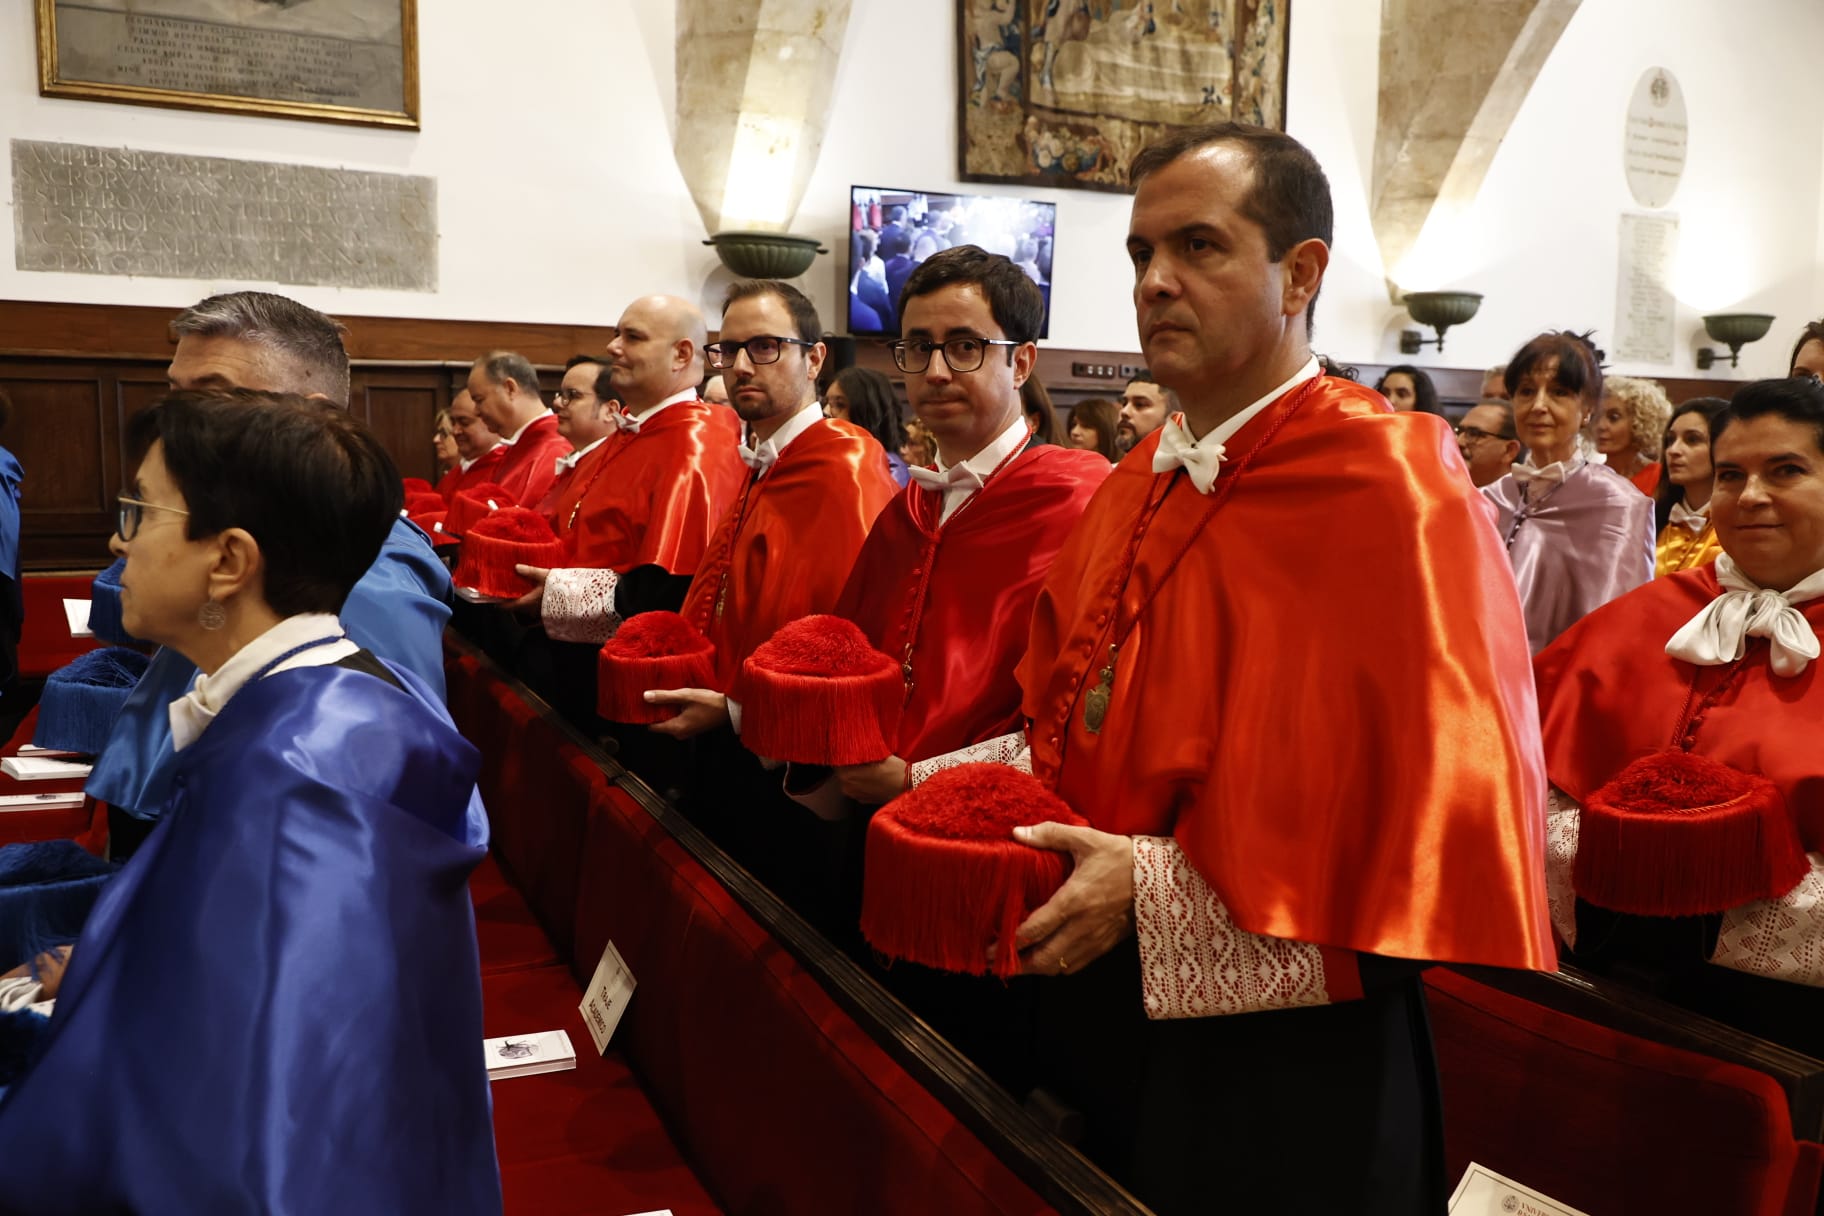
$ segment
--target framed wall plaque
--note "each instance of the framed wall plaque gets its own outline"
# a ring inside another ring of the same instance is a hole
[[[1290,0],[957,0],[959,46],[959,177],[971,182],[1013,182],[1052,187],[1126,192],[1128,162],[1140,149],[1175,127],[1230,120],[1284,129]]]
[[[36,0],[40,86],[42,95],[414,129],[419,127],[416,0]]]

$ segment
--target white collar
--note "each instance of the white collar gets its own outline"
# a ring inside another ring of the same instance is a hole
[[[974,474],[984,482],[1005,460],[1029,441],[1031,433],[1022,411],[1016,411],[1012,420],[998,436],[974,455],[957,463]],[[940,473],[948,473],[951,467],[938,458],[935,466]]]
[[[696,388],[692,387],[678,392],[662,400],[638,414],[629,415],[643,424],[662,410],[676,404],[686,401],[697,399],[698,393]]]
[[[1708,504],[1702,510],[1695,510],[1687,507],[1682,497],[1672,503],[1669,516],[1669,523],[1682,526],[1694,534],[1701,534],[1708,525]]]
[[[494,452],[501,443],[498,442],[476,457],[465,460],[459,460],[460,471],[465,473],[481,459]]]
[[[607,436],[605,435],[584,446],[562,456],[557,457],[557,468],[559,472],[570,468],[574,468],[581,458],[586,455],[604,442]]]
[[[501,439],[503,444],[513,445],[525,434],[526,430],[544,417],[548,416],[549,411],[544,411],[535,415],[525,423],[510,437]]]
[[[191,689],[168,705],[174,751],[181,751],[200,735],[239,690],[269,663],[297,647],[334,639],[333,644],[314,646],[274,667],[274,671],[333,663],[358,651],[359,647],[346,639],[340,620],[334,614],[312,613],[287,617],[237,651],[212,675],[198,674]]]
[[[775,433],[756,447],[749,447],[746,439],[741,445],[745,463],[763,477],[794,440],[823,418],[822,409],[816,399],[808,401],[785,421]]]
[[[1322,374],[1322,366],[1313,354],[1304,365],[1288,379],[1240,411],[1216,426],[1206,435],[1193,442],[1198,443],[1224,444],[1261,412],[1293,389]]]
[[[1750,636],[1766,637],[1770,644],[1770,666],[1775,674],[1786,678],[1799,674],[1821,654],[1818,636],[1796,605],[1824,597],[1824,569],[1812,574],[1784,593],[1762,588],[1742,573],[1726,552],[1716,558],[1714,573],[1723,591],[1674,635],[1664,648],[1668,656],[1701,666],[1716,666],[1742,659]]]

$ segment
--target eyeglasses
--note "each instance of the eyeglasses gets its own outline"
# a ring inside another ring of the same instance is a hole
[[[891,348],[896,365],[904,373],[923,373],[929,366],[932,352],[941,349],[947,369],[955,373],[968,373],[980,369],[991,345],[1009,347],[1007,354],[1009,366],[1013,363],[1014,349],[1023,344],[1015,341],[965,337],[956,337],[941,343],[902,340],[892,344]]]
[[[561,405],[581,400],[586,394],[590,394],[594,390],[569,390],[560,388],[553,393],[554,404]]]
[[[1515,437],[1511,435],[1497,435],[1472,426],[1460,425],[1454,428],[1457,437],[1462,440],[1470,442],[1478,442],[1485,439],[1492,439],[1504,442],[1512,441]]]
[[[137,535],[144,511],[148,509],[166,512],[186,517],[190,514],[187,510],[148,502],[120,494],[117,500],[117,533],[123,542],[131,541]]]
[[[760,335],[741,342],[720,342],[709,344],[704,348],[711,364],[718,369],[733,368],[738,356],[745,350],[751,363],[757,366],[769,364],[778,361],[786,344],[809,348],[816,344],[800,339],[766,335]]]

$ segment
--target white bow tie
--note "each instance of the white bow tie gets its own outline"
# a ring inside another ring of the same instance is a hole
[[[1200,493],[1208,494],[1217,477],[1225,451],[1224,445],[1218,442],[1203,444],[1191,437],[1181,414],[1175,414],[1160,428],[1161,436],[1153,458],[1153,473],[1164,473],[1183,467]]]
[[[1581,462],[1558,461],[1542,468],[1537,468],[1528,464],[1514,464],[1511,469],[1512,474],[1520,486],[1525,487],[1534,481],[1551,485],[1562,485],[1572,471],[1581,466]]]
[[[1701,533],[1708,525],[1707,511],[1694,511],[1686,507],[1682,500],[1673,502],[1668,521],[1673,524],[1681,525],[1694,534]]]
[[[777,461],[777,452],[771,443],[767,441],[758,450],[750,449],[745,443],[737,445],[737,452],[743,463],[759,477],[763,477]]]
[[[635,436],[639,433],[642,425],[641,420],[622,410],[617,410],[614,415],[616,422],[616,429]]]
[[[1816,572],[1784,593],[1761,588],[1742,575],[1727,554],[1717,557],[1715,572],[1725,591],[1682,627],[1665,646],[1667,655],[1701,666],[1715,666],[1739,660],[1745,654],[1748,637],[1769,638],[1772,671],[1785,678],[1798,675],[1821,654],[1816,632],[1794,605],[1824,596],[1824,571]]]
[[[925,489],[942,492],[955,488],[964,488],[979,492],[985,484],[980,475],[963,463],[958,463],[943,471],[920,467],[908,468],[909,477]]]

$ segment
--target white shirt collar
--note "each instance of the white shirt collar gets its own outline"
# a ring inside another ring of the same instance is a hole
[[[980,451],[955,465],[938,464],[936,473],[926,469],[909,469],[911,480],[923,488],[943,491],[943,505],[940,517],[940,526],[985,486],[987,479],[1006,461],[1030,440],[1031,434],[1023,414],[1016,413],[1014,418],[998,436]]]
[[[791,443],[823,417],[821,407],[813,398],[787,419],[773,435],[753,449],[745,439],[741,446],[744,462],[763,478]]]
[[[1322,367],[1314,354],[1302,367],[1289,378],[1240,411],[1218,425],[1195,442],[1224,444],[1267,407],[1293,389],[1322,374]]]
[[[607,436],[605,435],[586,445],[567,454],[556,458],[556,469],[560,473],[567,469],[574,468],[581,458],[586,455],[604,442]]]
[[[173,751],[180,751],[195,741],[233,696],[269,662],[302,645],[337,638],[332,644],[314,646],[275,666],[274,672],[295,668],[332,664],[358,651],[360,647],[346,639],[340,620],[333,614],[317,613],[288,617],[242,647],[212,675],[198,674],[189,692],[169,704],[168,713],[173,735]]]
[[[500,444],[498,441],[495,445],[491,445],[486,451],[473,458],[459,461],[460,471],[466,473],[479,461],[495,451]]]
[[[1201,438],[1192,438],[1183,412],[1173,413],[1163,425],[1153,459],[1153,471],[1157,474],[1184,468],[1200,493],[1209,493],[1215,482],[1229,440],[1270,405],[1295,388],[1322,374],[1321,365],[1314,355],[1288,379],[1219,424]]]
[[[662,400],[640,413],[630,415],[642,423],[648,421],[659,412],[668,407],[682,402],[697,399],[698,393],[696,388],[692,387],[678,392]]]
[[[984,480],[1014,452],[1024,446],[1030,439],[1031,433],[1023,413],[1016,411],[1012,420],[1000,434],[978,453],[958,463],[963,467],[975,473]],[[948,472],[951,466],[944,464],[940,456],[936,465],[939,472]]]
[[[508,445],[513,445],[523,436],[527,429],[547,415],[549,411],[543,411],[535,415],[520,427],[511,437],[503,438],[501,442]]]

